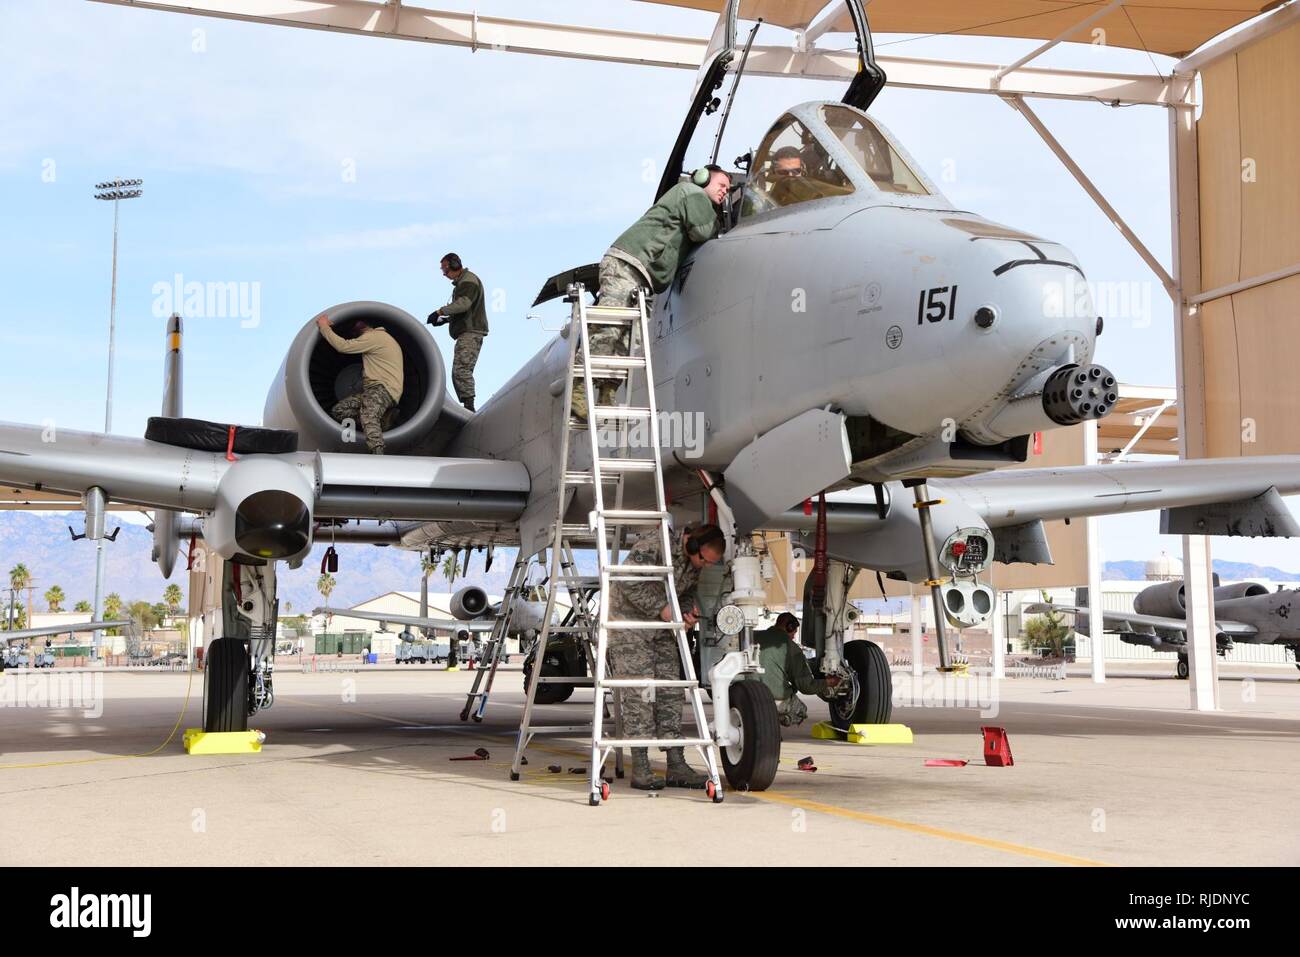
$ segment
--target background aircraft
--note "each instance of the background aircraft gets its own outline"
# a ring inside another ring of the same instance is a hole
[[[1255,644],[1282,644],[1289,648],[1300,668],[1300,590],[1281,590],[1271,593],[1266,586],[1250,581],[1214,587],[1214,618],[1218,653],[1225,656],[1236,642]],[[1149,586],[1135,597],[1133,613],[1103,610],[1104,629],[1116,633],[1124,642],[1178,655],[1176,674],[1180,679],[1188,676],[1185,591],[1183,581],[1170,581]],[[1088,635],[1088,606],[1036,603],[1026,608],[1029,613],[1060,612],[1075,616],[1075,631]]]

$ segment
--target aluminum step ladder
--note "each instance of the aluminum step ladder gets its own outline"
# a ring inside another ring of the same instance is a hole
[[[601,771],[612,752],[621,760],[621,748],[695,747],[707,764],[706,794],[717,803],[723,799],[716,747],[711,735],[678,600],[671,560],[670,520],[659,457],[659,431],[651,362],[648,312],[644,291],[638,293],[635,307],[587,306],[582,285],[574,283],[567,292],[574,309],[568,329],[570,374],[565,377],[559,456],[561,481],[557,490],[557,513],[553,534],[546,620],[538,640],[538,663],[551,635],[562,630],[551,627],[551,615],[558,586],[580,587],[591,580],[577,574],[571,559],[574,543],[589,543],[597,552],[599,605],[597,618],[571,630],[584,628],[592,648],[590,677],[542,676],[540,663],[530,683],[511,770],[511,780],[518,780],[525,751],[535,734],[590,734],[589,803],[595,807],[610,794]],[[697,736],[669,739],[623,737],[619,695],[614,693],[613,735],[606,731],[606,695],[613,690],[682,687],[690,704]],[[610,632],[672,630],[678,649],[683,679],[609,676],[607,657]],[[584,726],[548,727],[532,723],[537,688],[544,683],[569,683],[593,687],[592,723]],[[647,580],[663,583],[671,621],[612,620],[609,613],[612,583]],[[619,561],[624,530],[658,535],[662,565],[627,565]],[[601,425],[610,423],[619,437],[627,439],[634,423],[640,423],[648,456],[617,455],[618,448],[601,449]],[[593,325],[625,328],[626,355],[591,355],[590,332]],[[630,509],[622,507],[628,475],[648,476],[654,490],[653,509]],[[594,506],[585,524],[564,521],[573,492],[590,486]],[[595,383],[602,379],[623,379],[624,403],[601,405]],[[582,377],[589,411],[585,423],[573,418],[574,375]],[[586,431],[589,441],[589,467],[572,462],[573,433]],[[636,372],[644,372],[646,406],[628,405]],[[613,508],[605,504],[612,491]]]
[[[493,623],[493,629],[485,646],[483,660],[476,672],[472,686],[460,715],[461,722],[471,718],[476,722],[482,722],[499,663],[503,656],[512,621],[517,599],[522,596],[531,563],[521,549],[512,568],[511,574],[497,614]]]

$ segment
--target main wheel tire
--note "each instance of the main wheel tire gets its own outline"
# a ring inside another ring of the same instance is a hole
[[[720,749],[721,760],[728,783],[736,790],[760,791],[768,788],[774,780],[779,760],[781,744],[780,726],[774,698],[767,686],[757,681],[743,680],[731,684],[729,696],[732,722],[739,728],[741,738],[739,744]]]
[[[1190,672],[1188,658],[1179,656],[1176,667],[1176,676],[1180,679],[1187,679]]]
[[[858,697],[852,708],[848,708],[848,701],[840,697],[830,701],[830,722],[837,730],[846,731],[851,724],[888,724],[892,714],[892,679],[888,661],[882,649],[872,641],[856,640],[845,643],[844,660],[857,674],[859,689]]]
[[[204,696],[204,732],[238,732],[248,730],[248,708],[249,652],[243,640],[236,638],[217,638],[211,642],[206,656]]]
[[[536,690],[535,704],[557,704],[569,700],[575,689],[573,684],[543,683]],[[532,668],[534,660],[534,656],[528,656],[523,665],[523,684],[526,695],[531,681]],[[547,659],[543,664],[542,675],[548,677],[561,675],[560,667],[557,663]]]

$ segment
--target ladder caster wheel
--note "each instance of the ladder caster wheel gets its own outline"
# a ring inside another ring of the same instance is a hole
[[[520,773],[512,770],[510,773],[510,781],[518,781],[520,778]]]
[[[601,798],[598,792],[592,792],[589,796],[589,802],[590,806],[599,806],[601,802]]]
[[[468,709],[461,711],[459,717],[460,721],[464,722],[468,720],[469,716]]]
[[[478,723],[482,722],[483,718],[481,714],[475,714],[472,716],[474,722]]]
[[[600,796],[601,800],[608,800],[610,793],[610,785],[606,782],[602,782],[600,789]]]
[[[706,783],[706,795],[715,803],[722,803],[724,797],[722,789],[711,780]]]

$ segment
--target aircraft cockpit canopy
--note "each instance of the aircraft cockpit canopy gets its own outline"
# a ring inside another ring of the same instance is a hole
[[[785,114],[769,131],[754,155],[744,192],[741,215],[748,216],[813,200],[847,195],[855,191],[852,179],[841,166],[837,151],[830,151],[806,125],[793,115]],[[884,192],[929,196],[929,191],[879,128],[861,112],[839,104],[823,104],[819,116],[852,159],[862,168],[876,188]]]
[[[870,177],[875,186],[884,192],[921,195],[929,195],[929,191],[877,126],[867,117],[858,111],[838,104],[825,104],[820,109],[822,119],[850,154]]]

